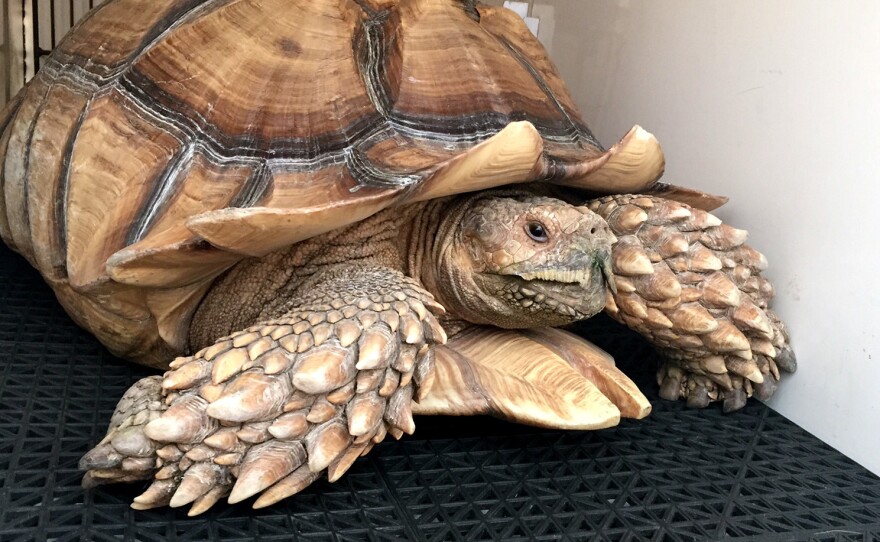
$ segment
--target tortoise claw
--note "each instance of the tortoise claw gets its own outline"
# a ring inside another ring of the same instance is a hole
[[[735,412],[745,407],[747,401],[747,397],[745,393],[742,389],[734,389],[726,392],[723,404],[723,411],[726,413]]]
[[[754,385],[754,396],[762,401],[767,401],[773,396],[778,387],[778,381],[771,375],[766,375],[762,383]]]
[[[708,390],[704,385],[698,385],[689,393],[687,400],[687,406],[690,408],[695,408],[699,409],[707,407],[709,405],[710,401]]]

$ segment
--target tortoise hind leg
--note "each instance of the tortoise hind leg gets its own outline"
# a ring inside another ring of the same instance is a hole
[[[201,514],[226,495],[233,504],[259,494],[254,507],[266,507],[303,489],[325,472],[334,482],[362,455],[390,434],[397,438],[414,430],[411,401],[425,394],[432,383],[433,345],[445,342],[445,334],[434,315],[443,311],[416,283],[393,270],[379,268],[359,269],[334,274],[332,279],[316,285],[308,297],[284,316],[240,331],[189,357],[176,359],[160,383],[165,412],[142,427],[142,434],[149,440],[158,456],[153,484],[132,504],[136,509],[193,504],[189,515]],[[82,460],[89,480],[101,477],[105,469],[99,459],[110,454],[104,442]],[[118,481],[133,479],[131,475],[119,472]]]

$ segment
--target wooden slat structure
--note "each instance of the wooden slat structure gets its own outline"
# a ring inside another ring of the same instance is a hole
[[[5,104],[28,81],[32,78],[41,65],[42,61],[54,48],[73,25],[94,7],[101,4],[105,0],[3,0],[0,4],[0,105]]]

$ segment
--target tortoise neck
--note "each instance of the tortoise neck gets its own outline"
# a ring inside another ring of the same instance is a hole
[[[404,208],[384,211],[357,223],[301,242],[259,258],[249,258],[240,262],[216,280],[203,299],[195,314],[190,327],[189,347],[193,351],[214,342],[217,338],[262,322],[280,317],[296,306],[327,275],[350,265],[380,267],[404,271],[406,267],[405,245],[401,245],[400,237],[408,235],[409,216],[419,210]]]
[[[405,266],[403,270],[407,275],[421,282],[427,286],[426,277],[430,283],[431,271],[430,263],[434,247],[437,243],[443,212],[447,206],[447,200],[433,200],[426,202],[422,202],[405,208],[405,212],[411,218],[407,222],[407,227],[400,232],[399,245]]]
[[[470,195],[437,199],[426,202],[411,215],[401,250],[406,259],[405,273],[420,282],[448,311],[447,318],[462,319],[472,322],[478,322],[468,310],[461,298],[467,288],[467,278],[471,273],[467,258],[463,258],[458,252],[463,246],[459,237],[461,221],[473,199]]]

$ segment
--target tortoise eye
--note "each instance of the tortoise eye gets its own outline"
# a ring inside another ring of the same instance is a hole
[[[526,226],[526,231],[530,238],[537,242],[544,243],[548,242],[548,235],[545,226],[539,222],[529,222]]]

